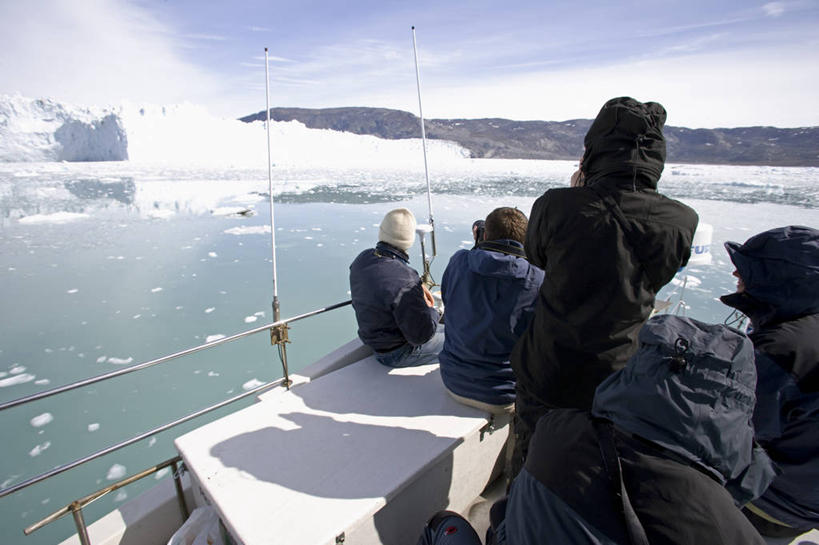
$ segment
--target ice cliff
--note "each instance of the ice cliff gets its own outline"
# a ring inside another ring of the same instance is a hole
[[[46,99],[34,99],[18,96],[0,95],[0,162],[95,161],[130,161],[141,164],[259,166],[266,165],[267,147],[264,122],[249,123],[212,116],[202,107],[190,104],[162,106],[125,103],[116,107],[76,107]],[[422,160],[420,139],[390,140],[329,130],[307,129],[300,121],[271,122],[271,160],[276,165],[397,167],[417,165]],[[470,156],[469,152],[457,144],[446,141],[428,141],[428,150],[431,160],[448,162]]]

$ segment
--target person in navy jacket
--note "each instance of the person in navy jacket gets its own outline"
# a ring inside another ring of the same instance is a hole
[[[373,349],[379,362],[390,367],[405,367],[436,362],[444,340],[444,327],[439,322],[440,314],[434,307],[434,300],[427,287],[423,285],[417,271],[410,267],[407,251],[414,243],[416,220],[411,211],[405,208],[398,208],[387,213],[379,227],[379,241],[376,246],[360,253],[350,267],[350,284],[352,303],[358,323],[358,334],[363,343]]]
[[[757,439],[777,465],[781,472],[762,496],[746,506],[746,515],[762,534],[773,537],[792,537],[819,526],[819,382],[819,230],[796,225],[768,230],[753,237],[743,244],[728,242],[725,246],[736,269],[734,274],[738,279],[737,292],[720,298],[724,303],[744,313],[752,321],[749,336],[754,345],[758,378],[756,388],[757,402],[753,417]]]
[[[447,333],[440,356],[440,372],[446,389],[458,401],[494,413],[511,412],[514,407],[515,393],[515,379],[509,360],[515,342],[531,323],[539,289],[544,277],[543,270],[529,263],[525,255],[523,242],[528,224],[526,216],[515,208],[504,207],[495,209],[487,216],[482,240],[478,240],[475,249],[457,251],[451,258],[442,278],[441,291],[446,311],[445,320]]]

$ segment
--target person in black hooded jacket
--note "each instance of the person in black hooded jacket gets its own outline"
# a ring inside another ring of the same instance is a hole
[[[752,237],[742,245],[732,242],[725,244],[738,276],[737,292],[720,298],[723,302],[747,315],[751,322],[750,338],[754,344],[758,377],[756,390],[757,402],[753,417],[757,439],[778,466],[781,472],[763,495],[746,506],[746,514],[762,534],[774,537],[795,536],[819,526],[819,387],[819,230],[796,225],[769,230]]]
[[[662,105],[623,97],[607,101],[585,135],[585,152],[571,188],[550,189],[534,203],[524,245],[530,262],[546,271],[539,295],[534,320],[515,347],[510,359],[517,379],[516,396],[514,473],[520,468],[537,421],[548,409],[559,407],[589,409],[596,386],[615,370],[622,368],[637,348],[637,333],[652,311],[656,293],[687,263],[698,218],[694,209],[657,193],[657,184],[663,170],[666,152],[662,129],[667,115]]]

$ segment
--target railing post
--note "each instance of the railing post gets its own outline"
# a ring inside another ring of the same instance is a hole
[[[178,462],[174,462],[173,465],[173,473],[172,473],[176,490],[177,498],[182,515],[183,522],[188,519],[189,513],[181,480],[181,475],[184,467],[184,463],[181,469],[178,465]]]
[[[71,504],[71,511],[77,528],[77,532],[81,545],[91,545],[86,526],[82,512],[82,506],[76,501]]]

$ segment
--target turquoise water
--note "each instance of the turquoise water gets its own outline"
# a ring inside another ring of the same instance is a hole
[[[168,169],[121,164],[53,165],[0,165],[0,273],[3,310],[0,320],[0,401],[7,401],[80,379],[115,370],[271,322],[272,273],[266,173]],[[282,375],[277,358],[264,333],[152,368],[0,413],[0,432],[5,440],[0,465],[0,485],[7,487]],[[359,251],[374,244],[381,216],[395,206],[409,206],[421,220],[429,214],[417,173],[302,170],[278,174],[276,227],[279,292],[283,317],[291,316],[348,299],[348,265]],[[684,298],[688,315],[707,321],[722,321],[729,312],[715,298],[733,290],[732,268],[719,244],[725,240],[744,240],[760,230],[791,223],[817,226],[819,170],[681,166],[667,171],[667,192],[693,206],[714,229],[713,264],[686,269],[686,290],[671,284],[660,297]],[[439,280],[449,256],[460,247],[471,247],[470,223],[498,206],[514,205],[528,213],[535,198],[548,188],[562,185],[574,167],[570,162],[479,161],[448,169],[433,200],[440,255],[433,261],[433,276]],[[70,517],[24,538],[21,530],[75,499],[174,455],[173,437],[233,407],[138,443],[0,501],[0,528],[4,543],[53,544],[74,532]],[[350,307],[293,324],[288,352],[291,370],[297,371],[356,334]],[[156,481],[151,478],[91,505],[84,514],[89,523]],[[421,264],[418,244],[410,251],[414,266]]]

